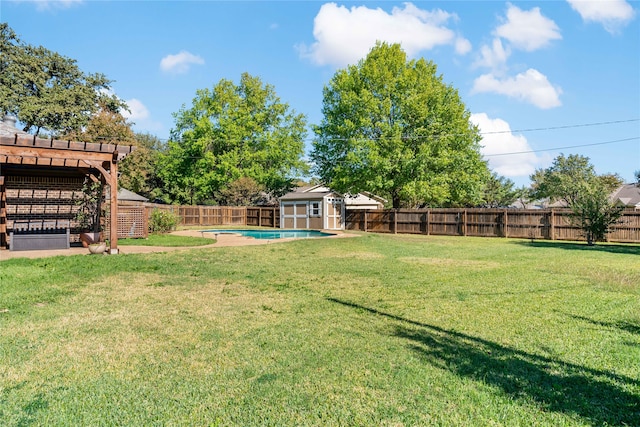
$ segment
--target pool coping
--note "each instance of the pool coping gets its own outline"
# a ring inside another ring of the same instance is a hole
[[[162,246],[119,246],[119,253],[124,255],[128,254],[155,253],[169,252],[209,248],[243,246],[274,244],[306,239],[287,238],[275,239],[257,239],[229,233],[230,234],[219,234],[216,242],[209,245],[195,246],[166,247]],[[91,255],[86,248],[80,247],[72,247],[68,249],[46,250],[18,251],[0,250],[0,261],[16,258],[43,258],[55,256]],[[204,229],[195,229],[191,230],[178,230],[170,234],[192,237],[204,237],[214,239],[214,236],[207,236]],[[333,234],[322,238],[327,239],[349,237],[357,237],[359,234],[346,233],[341,230],[318,230]]]

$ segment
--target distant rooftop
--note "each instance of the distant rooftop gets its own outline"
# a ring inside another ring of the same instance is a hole
[[[5,115],[0,122],[0,136],[12,136],[16,134],[20,135],[24,135],[28,133],[21,130],[16,127],[16,118],[9,115]]]

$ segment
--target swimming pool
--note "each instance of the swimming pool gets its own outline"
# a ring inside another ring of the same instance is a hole
[[[241,229],[221,229],[217,230],[204,230],[204,232],[219,234],[239,234],[246,237],[251,237],[257,239],[270,239],[268,240],[278,239],[295,238],[293,239],[315,238],[332,236],[333,234],[323,232],[315,230],[287,230],[283,229],[265,230]]]

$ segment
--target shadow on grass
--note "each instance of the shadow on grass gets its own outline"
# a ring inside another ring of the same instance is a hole
[[[640,335],[640,323],[636,322],[626,321],[611,322],[599,321],[586,317],[560,312],[558,312],[574,319],[583,321],[589,323],[593,325],[599,326],[607,328],[615,328],[636,335]]]
[[[518,240],[511,243],[523,246],[544,248],[570,250],[581,250],[621,254],[640,255],[640,245],[627,245],[603,243],[592,246],[588,246],[586,242],[584,243],[557,241],[536,240],[532,241]]]
[[[409,341],[411,347],[429,363],[459,375],[494,386],[516,399],[533,400],[545,410],[578,416],[595,425],[637,425],[640,418],[640,395],[629,392],[623,388],[640,387],[640,381],[604,370],[593,369],[551,358],[537,355],[505,346],[473,336],[404,318],[349,302],[328,298],[332,302],[395,320],[414,327],[396,326],[395,335]]]

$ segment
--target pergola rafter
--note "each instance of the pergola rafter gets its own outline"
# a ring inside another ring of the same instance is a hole
[[[73,169],[87,175],[87,169],[94,169],[98,171],[103,183],[109,185],[111,189],[110,194],[110,245],[112,253],[117,253],[117,219],[118,215],[117,202],[118,176],[118,163],[132,151],[135,147],[124,145],[70,141],[40,138],[34,136],[16,134],[12,136],[0,136],[0,164],[23,165],[46,169],[50,167]]]

